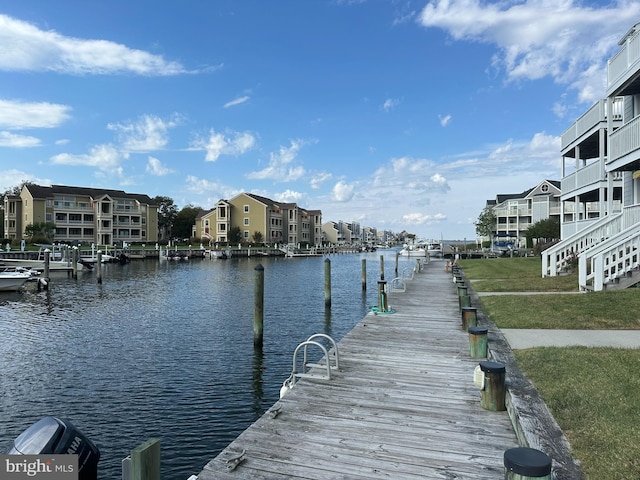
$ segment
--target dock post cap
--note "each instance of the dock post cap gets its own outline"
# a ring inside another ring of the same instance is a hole
[[[525,475],[531,477],[543,477],[551,473],[552,461],[550,457],[542,451],[526,447],[517,447],[506,450],[504,454],[504,465],[507,470],[520,475]]]
[[[490,361],[483,361],[478,363],[482,371],[489,373],[502,373],[506,371],[505,365],[501,363]]]
[[[480,335],[487,334],[488,332],[488,327],[476,326],[474,327],[469,327],[468,329],[468,333],[471,334],[476,335]]]

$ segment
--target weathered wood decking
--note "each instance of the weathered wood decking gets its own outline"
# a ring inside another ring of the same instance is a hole
[[[391,294],[389,302],[395,314],[368,315],[339,343],[340,371],[332,373],[331,381],[304,379],[206,466],[198,476],[198,480],[225,479],[393,479],[504,479],[503,455],[505,450],[519,445],[507,412],[491,412],[480,407],[480,392],[473,382],[473,371],[479,360],[470,359],[468,334],[462,330],[456,287],[441,261],[433,261],[407,282],[406,292]],[[244,460],[231,472],[227,461],[245,450]]]

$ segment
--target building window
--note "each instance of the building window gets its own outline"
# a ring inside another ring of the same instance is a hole
[[[249,205],[244,205],[244,213],[249,213]]]
[[[245,230],[243,236],[244,234],[244,239],[247,240],[249,239],[249,231],[247,230]]]
[[[247,226],[249,225],[249,218],[244,218],[244,225]]]

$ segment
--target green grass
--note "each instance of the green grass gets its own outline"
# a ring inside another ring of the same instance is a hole
[[[570,442],[574,457],[581,462],[585,479],[640,479],[640,425],[637,412],[640,398],[640,349],[569,347],[546,347],[523,350],[515,350],[514,354],[520,368],[536,387]],[[640,290],[632,288],[627,290],[578,294],[500,295],[480,297],[482,308],[499,328],[598,329],[640,329]],[[577,292],[577,274],[553,278],[541,278],[541,258],[518,258],[514,259],[497,259],[463,260],[460,267],[476,292]]]
[[[561,295],[557,294],[519,295],[508,295],[480,297],[480,302],[484,311],[499,328],[583,329],[640,329],[640,291],[635,288],[619,291]]]
[[[577,347],[563,348],[547,348],[514,351],[517,361],[524,374],[532,381],[548,406],[570,442],[573,454],[581,463],[585,478],[594,479],[640,479],[640,427],[637,401],[640,397],[640,376],[637,371],[640,360],[640,350]]]
[[[578,280],[577,271],[571,274],[554,277],[541,278],[542,265],[540,257],[520,257],[514,258],[476,259],[462,260],[460,264],[464,271],[466,277],[471,280],[473,288],[478,292],[538,291],[557,292],[578,291]]]

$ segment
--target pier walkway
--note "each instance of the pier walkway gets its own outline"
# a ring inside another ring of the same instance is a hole
[[[436,260],[428,264],[407,283],[406,292],[390,294],[389,304],[396,312],[392,314],[368,314],[338,343],[340,370],[332,372],[331,380],[303,379],[289,392],[206,466],[198,476],[198,480],[279,479],[351,479],[355,480],[388,479],[451,479],[494,480],[504,478],[503,455],[505,450],[519,445],[508,413],[485,410],[480,406],[480,391],[473,383],[473,372],[479,361],[470,358],[468,334],[462,330],[457,290],[450,274],[445,272],[444,262]]]

